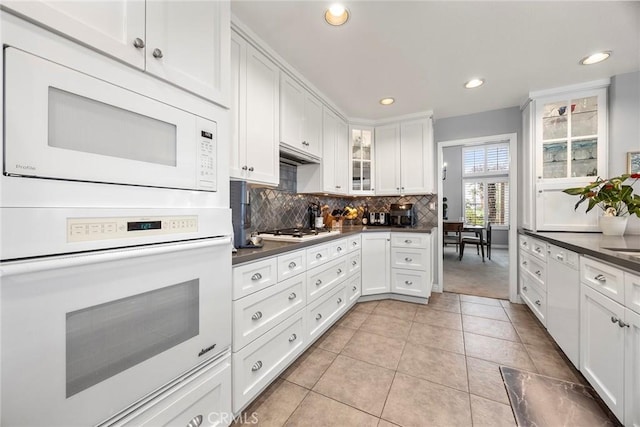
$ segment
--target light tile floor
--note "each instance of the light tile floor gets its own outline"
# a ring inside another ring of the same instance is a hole
[[[501,300],[450,293],[433,294],[428,306],[389,300],[359,303],[310,348],[270,386],[256,400],[245,412],[245,419],[266,426],[512,426],[515,422],[499,370],[499,364],[584,384],[582,376],[575,370],[528,308]]]

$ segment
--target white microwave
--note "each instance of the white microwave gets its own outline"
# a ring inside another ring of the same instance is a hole
[[[217,192],[217,169],[218,160],[218,125],[216,117],[203,118],[186,111],[12,47],[5,48],[5,118],[4,175],[58,180]],[[224,124],[225,112],[221,111],[220,118]]]

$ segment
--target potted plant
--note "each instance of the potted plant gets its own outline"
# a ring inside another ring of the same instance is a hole
[[[601,231],[606,235],[623,235],[626,228],[627,221],[629,216],[634,214],[640,218],[640,196],[634,194],[633,186],[640,177],[640,173],[633,174],[623,174],[619,176],[607,179],[602,179],[599,177],[593,182],[583,187],[570,188],[562,191],[567,194],[581,196],[573,209],[577,209],[583,202],[588,202],[586,212],[590,211],[597,206],[604,212],[602,217],[599,218]],[[629,185],[624,183],[629,179],[634,179]]]

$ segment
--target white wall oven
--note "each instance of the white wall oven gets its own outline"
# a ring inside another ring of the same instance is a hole
[[[231,343],[231,251],[230,236],[216,238],[57,257],[0,264],[2,295],[1,303],[2,425],[57,426],[93,425],[110,417],[228,349]]]

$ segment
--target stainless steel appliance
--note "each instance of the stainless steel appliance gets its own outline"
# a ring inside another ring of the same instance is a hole
[[[388,225],[388,216],[389,214],[385,212],[370,212],[369,215],[369,224],[367,225],[381,226]]]
[[[331,233],[340,233],[337,231],[333,231],[323,228],[317,228],[313,229],[309,228],[285,228],[281,229],[269,230],[258,232],[258,235],[265,240],[279,241],[284,242],[298,242],[322,238],[327,236]]]
[[[230,181],[230,205],[232,212],[232,220],[234,240],[234,246],[236,249],[245,248],[254,248],[261,247],[262,243],[254,243],[251,238],[251,215],[250,190],[246,181]]]
[[[393,226],[406,227],[411,227],[416,225],[417,221],[414,205],[409,203],[404,204],[391,204],[390,208],[389,219],[389,225]]]

